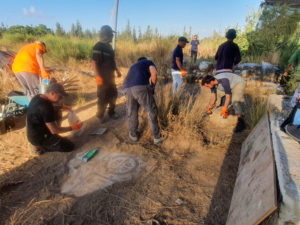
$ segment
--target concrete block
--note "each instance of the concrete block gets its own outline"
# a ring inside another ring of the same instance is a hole
[[[271,95],[269,98],[269,104],[270,124],[273,148],[277,171],[277,174],[280,192],[282,196],[282,203],[280,208],[279,217],[277,224],[280,225],[291,224],[300,225],[300,144],[291,137],[285,133],[280,130],[280,125],[287,116],[291,108],[287,107],[289,101],[285,99],[280,95]]]

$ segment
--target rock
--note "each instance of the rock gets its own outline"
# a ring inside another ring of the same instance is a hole
[[[201,61],[199,65],[199,70],[203,72],[207,72],[206,73],[212,70],[213,68],[213,63],[211,62],[205,61]]]
[[[175,202],[179,205],[181,205],[184,201],[180,198],[178,198]]]

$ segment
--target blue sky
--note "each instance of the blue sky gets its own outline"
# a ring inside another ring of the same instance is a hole
[[[149,24],[154,29],[156,26],[161,34],[182,34],[185,25],[187,31],[191,25],[193,33],[198,33],[201,38],[212,35],[213,31],[223,32],[226,27],[235,25],[244,26],[246,16],[249,10],[253,9],[257,11],[262,0],[119,0],[118,31],[123,31],[129,19],[131,26],[140,27],[144,31]],[[79,20],[82,25],[83,29],[98,29],[104,24],[113,25],[113,17],[111,12],[113,11],[115,0],[0,0],[1,6],[0,23],[2,22],[8,26],[19,24],[20,25],[33,25],[44,24],[55,30],[55,22],[59,22],[65,30],[70,30],[71,24]]]

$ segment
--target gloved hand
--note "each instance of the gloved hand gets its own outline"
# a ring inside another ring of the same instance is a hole
[[[185,77],[187,73],[185,70],[181,70],[181,73],[182,77]]]
[[[80,130],[81,129],[83,125],[82,122],[78,123],[79,122],[76,122],[71,126],[72,130]]]
[[[212,114],[211,108],[212,110],[213,106],[214,105],[209,105],[207,112],[208,114]]]
[[[49,79],[50,78],[49,74],[46,69],[42,69],[41,71],[41,75],[43,79]]]
[[[223,107],[222,111],[221,111],[220,115],[224,117],[222,118],[227,118],[228,116],[228,111],[227,107]]]
[[[63,105],[62,108],[62,110],[67,111],[71,111],[72,109],[72,107],[70,106]]]

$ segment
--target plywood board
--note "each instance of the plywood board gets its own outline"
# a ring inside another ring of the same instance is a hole
[[[242,146],[238,173],[230,208],[226,224],[229,225],[251,225],[258,224],[274,211],[277,207],[277,194],[275,178],[275,167],[269,125],[268,116],[266,113],[265,115],[256,126],[244,142]]]

